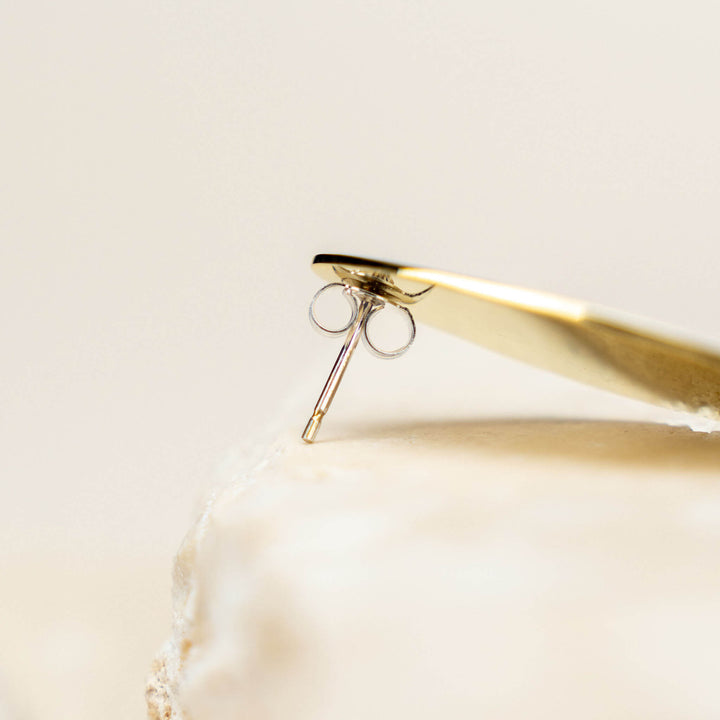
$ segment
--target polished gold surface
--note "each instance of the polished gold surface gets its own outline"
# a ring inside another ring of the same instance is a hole
[[[442,271],[339,255],[317,255],[313,262],[313,269],[325,280],[345,284],[374,293],[395,304],[409,307],[417,320],[522,361],[607,390],[678,410],[698,412],[720,419],[720,345],[689,337],[684,331],[634,316],[576,300]]]

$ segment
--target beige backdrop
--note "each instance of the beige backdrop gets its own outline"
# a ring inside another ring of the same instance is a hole
[[[170,559],[207,487],[222,470],[227,448],[237,447],[256,426],[277,415],[283,398],[316,362],[317,345],[306,323],[306,304],[317,284],[308,267],[314,252],[346,252],[434,266],[605,302],[719,337],[717,271],[720,260],[720,92],[716,2],[470,2],[228,0],[9,2],[0,4],[0,306],[0,631],[0,688],[25,718],[141,718],[143,685],[150,659],[170,629]]]

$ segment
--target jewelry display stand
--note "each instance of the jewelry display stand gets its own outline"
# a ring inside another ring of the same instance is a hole
[[[175,631],[154,666],[147,695],[152,720],[364,720],[368,718],[459,719],[708,718],[720,716],[717,675],[720,659],[720,435],[667,424],[672,412],[577,384],[494,355],[433,330],[418,334],[414,351],[397,363],[378,363],[360,354],[334,401],[332,418],[313,445],[299,439],[316,388],[313,382],[281,420],[281,429],[244,468],[231,470],[188,535],[177,559],[174,576]]]

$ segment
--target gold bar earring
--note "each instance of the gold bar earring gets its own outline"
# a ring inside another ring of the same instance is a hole
[[[530,364],[600,388],[676,410],[695,412],[720,420],[720,344],[690,337],[684,331],[649,320],[581,301],[448,272],[342,255],[317,255],[313,261],[313,269],[330,284],[316,294],[310,309],[311,322],[328,334],[348,333],[344,344],[302,436],[306,442],[313,442],[361,336],[370,350],[383,357],[397,357],[407,349],[415,337],[415,319]],[[375,347],[368,336],[368,321],[388,303],[402,309],[410,320],[410,341],[396,352],[384,353]],[[336,331],[328,331],[316,320],[314,306],[320,294],[334,285],[342,288],[354,308],[349,325]]]

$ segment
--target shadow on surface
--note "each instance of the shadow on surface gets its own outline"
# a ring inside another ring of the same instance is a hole
[[[366,439],[405,440],[420,449],[437,450],[445,448],[456,451],[471,452],[475,451],[582,461],[632,465],[669,470],[720,471],[720,432],[710,433],[695,432],[686,427],[677,427],[654,423],[589,420],[505,418],[497,419],[378,425],[368,425],[359,430],[359,438]]]

